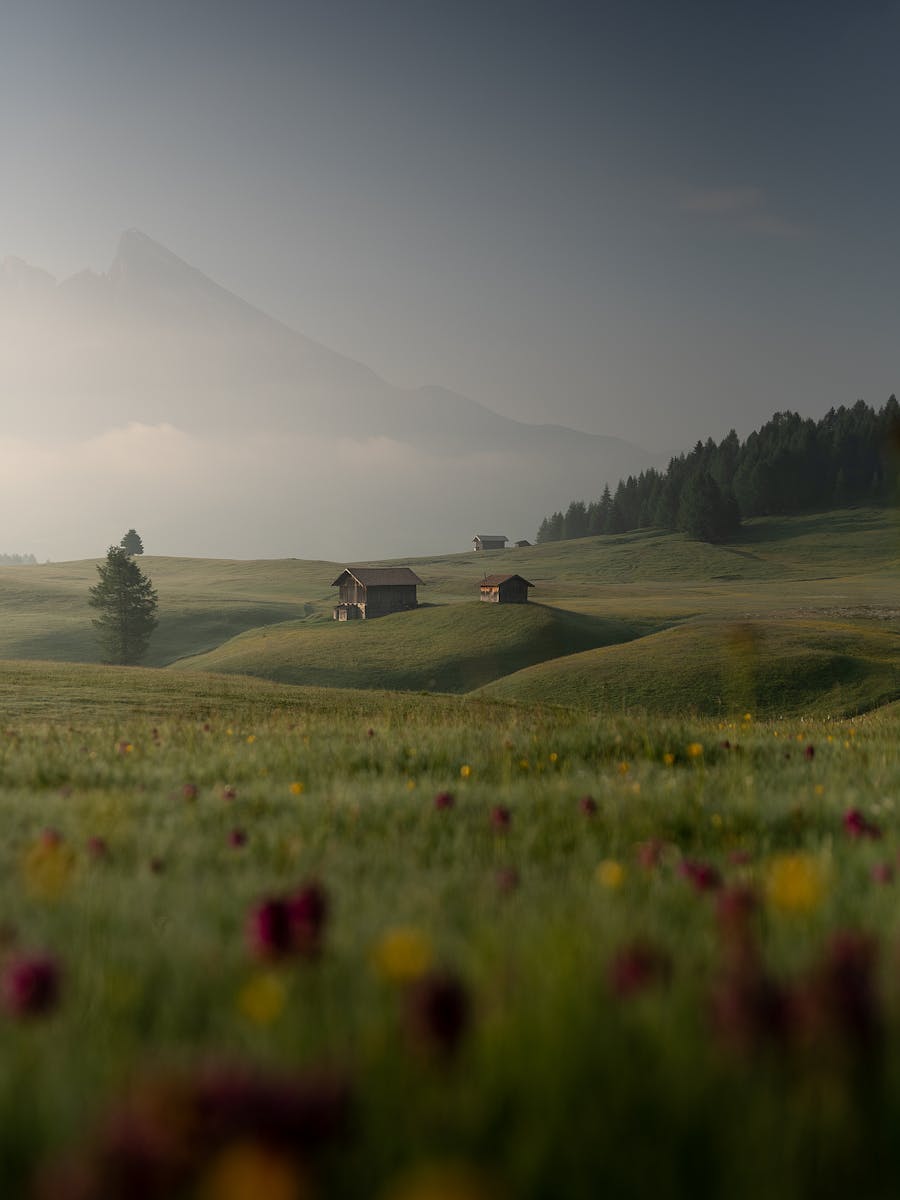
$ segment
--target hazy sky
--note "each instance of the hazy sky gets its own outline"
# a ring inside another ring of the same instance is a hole
[[[816,414],[860,396],[880,405],[900,384],[900,153],[900,4],[886,0],[622,3],[509,0],[255,0],[3,0],[0,10],[0,255],[16,254],[61,276],[89,265],[105,271],[122,228],[138,227],[231,289],[316,339],[367,363],[396,384],[442,383],[520,419],[565,423],[668,451],[736,425],[743,433],[780,407]]]

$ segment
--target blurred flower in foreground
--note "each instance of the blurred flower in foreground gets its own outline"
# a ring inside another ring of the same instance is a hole
[[[666,984],[671,977],[672,963],[670,956],[663,950],[649,942],[636,940],[618,951],[610,964],[608,976],[611,988],[616,995],[623,998],[631,997],[653,986]]]
[[[455,975],[448,972],[430,972],[418,980],[411,988],[407,997],[407,1020],[410,1033],[417,1046],[427,1052],[449,1057],[456,1052],[470,1023],[470,1000],[465,986]]]
[[[441,810],[446,810],[454,807],[455,799],[453,793],[447,791],[437,792],[434,798],[434,804],[436,809]]]
[[[873,839],[879,839],[882,835],[881,829],[875,824],[869,821],[858,808],[852,808],[845,813],[843,819],[843,827],[848,836],[852,838],[860,838],[867,837]]]
[[[625,877],[625,871],[622,865],[614,860],[604,860],[598,866],[595,873],[597,881],[601,886],[609,890],[617,890],[623,885]]]
[[[509,828],[511,824],[511,812],[506,806],[498,805],[493,808],[491,812],[490,818],[492,826],[496,832],[506,832]]]
[[[496,1182],[475,1168],[464,1164],[448,1163],[426,1165],[414,1169],[396,1180],[380,1195],[379,1200],[502,1200],[506,1195],[505,1190],[498,1188]]]
[[[256,905],[249,914],[247,925],[247,936],[252,950],[258,957],[276,959],[296,955],[314,959],[321,952],[325,926],[329,911],[328,899],[323,887],[312,881],[290,895],[271,898]]]
[[[701,861],[684,859],[679,866],[679,873],[699,892],[715,891],[722,886],[721,876],[716,868],[710,864]]]
[[[201,1181],[198,1191],[198,1200],[306,1200],[314,1194],[306,1174],[301,1175],[296,1162],[286,1155],[254,1142],[242,1141],[228,1146],[214,1161]]]
[[[581,812],[586,816],[590,817],[594,816],[597,812],[598,807],[596,802],[592,796],[588,795],[583,795],[579,800],[579,807]]]
[[[793,913],[810,913],[820,905],[825,893],[826,879],[824,871],[815,858],[807,853],[776,856],[769,864],[766,875],[766,895],[771,906],[781,911]]]
[[[68,888],[75,865],[75,856],[71,848],[56,831],[47,830],[27,851],[21,863],[27,889],[35,897],[52,900],[57,898]]]
[[[385,980],[395,983],[409,983],[423,976],[430,968],[433,957],[431,944],[424,934],[412,928],[396,928],[386,932],[373,949],[371,957],[374,969]]]
[[[279,977],[270,971],[253,977],[240,991],[237,1000],[238,1009],[248,1020],[260,1025],[270,1024],[279,1017],[284,1009],[286,1001],[286,993],[284,985]]]
[[[29,1017],[47,1014],[56,1008],[59,1000],[61,972],[55,959],[48,955],[22,955],[14,956],[4,967],[0,984],[4,1006],[11,1015],[18,1017]]]

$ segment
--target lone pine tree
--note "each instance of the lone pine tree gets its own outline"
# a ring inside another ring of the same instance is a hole
[[[121,540],[120,545],[130,556],[143,555],[144,551],[142,540],[140,536],[135,529],[131,528],[126,533]]]
[[[157,624],[156,616],[158,597],[149,580],[123,547],[110,546],[104,563],[98,564],[99,582],[90,589],[90,605],[98,610],[100,615],[92,622],[97,631],[105,656],[104,661],[112,664],[123,665],[138,663],[146,653],[151,635]]]

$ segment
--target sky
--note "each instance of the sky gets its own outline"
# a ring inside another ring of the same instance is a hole
[[[744,435],[778,409],[817,415],[860,396],[878,406],[898,387],[900,130],[900,1],[774,2],[447,0],[191,0],[4,0],[0,17],[0,256],[17,255],[61,277],[87,266],[106,271],[122,229],[139,228],[224,286],[307,335],[367,365],[396,385],[442,384],[509,416],[621,437],[666,455],[734,427]]]

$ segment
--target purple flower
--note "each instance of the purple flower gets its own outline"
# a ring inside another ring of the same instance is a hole
[[[490,816],[491,824],[496,832],[505,832],[509,829],[511,822],[511,812],[506,806],[498,805],[493,808]]]
[[[88,853],[90,857],[98,861],[107,859],[109,855],[109,851],[107,843],[103,837],[97,836],[92,836],[88,838],[86,845]]]
[[[588,795],[583,795],[579,801],[579,808],[584,815],[590,817],[594,816],[597,812],[598,807],[596,802],[592,796]]]
[[[722,884],[721,876],[715,867],[710,864],[694,860],[683,860],[679,867],[680,874],[691,883],[695,890],[702,892],[717,890]]]
[[[247,936],[251,949],[258,957],[273,959],[286,957],[292,949],[291,921],[287,903],[283,899],[273,898],[264,901],[253,908],[250,913],[247,924]]]
[[[61,976],[59,965],[50,955],[21,955],[13,958],[6,963],[0,983],[4,1005],[11,1014],[18,1017],[27,1017],[48,1014],[58,1005]]]
[[[229,834],[228,841],[230,846],[234,848],[239,848],[245,845],[247,841],[247,835],[245,831],[241,829],[234,829]]]
[[[815,748],[813,744],[808,744],[805,748],[804,753],[804,757],[808,760],[812,760],[815,755]]]
[[[231,785],[226,785],[222,791],[222,799],[231,802],[237,798],[237,790],[235,786]]]
[[[859,808],[851,808],[845,813],[843,819],[843,827],[848,836],[854,839],[866,837],[878,840],[882,835],[882,831],[877,825],[869,821]]]
[[[407,1001],[407,1016],[410,1033],[415,1041],[423,1050],[450,1058],[457,1051],[470,1023],[470,1002],[467,989],[455,975],[447,972],[431,972],[420,979],[409,991]]]
[[[454,794],[448,791],[443,791],[436,794],[434,798],[434,804],[436,809],[441,810],[446,810],[452,808],[455,803],[455,798]]]
[[[629,998],[653,986],[668,983],[672,970],[671,958],[665,951],[647,942],[637,940],[619,950],[611,962],[609,969],[609,982],[614,993],[621,998]]]

